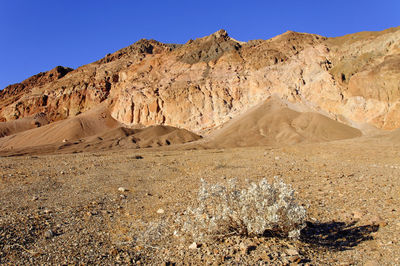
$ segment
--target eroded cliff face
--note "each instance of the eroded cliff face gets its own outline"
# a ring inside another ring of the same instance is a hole
[[[43,95],[37,95],[36,99],[35,104],[27,106],[26,108],[21,105],[23,101],[32,96],[32,90],[33,88],[45,86],[45,85],[62,78],[74,69],[58,66],[53,69],[46,72],[42,72],[31,77],[25,80],[20,83],[10,85],[3,89],[0,93],[0,112],[3,116],[0,115],[0,121],[7,121],[16,119],[27,116],[30,114],[34,114],[39,113],[34,110],[30,111],[30,108],[33,107],[36,109],[36,104],[42,106],[47,104],[47,97]],[[21,102],[18,100],[23,99]]]
[[[400,128],[400,27],[380,32],[366,32],[335,38],[327,38],[317,35],[288,32],[268,40],[256,40],[245,43],[234,40],[223,30],[206,37],[190,41],[183,45],[163,44],[153,40],[141,40],[98,61],[81,67],[59,78],[18,90],[19,98],[4,93],[0,95],[0,119],[8,121],[44,111],[51,120],[57,120],[76,115],[106,101],[114,118],[127,125],[145,125],[162,124],[180,127],[196,132],[205,133],[264,100],[273,94],[288,102],[299,103],[337,120],[355,126],[365,123],[384,129]]]
[[[366,122],[379,128],[388,129],[394,129],[400,127],[400,104],[399,100],[400,92],[400,26],[380,32],[363,32],[332,39],[328,40],[328,44],[332,50],[334,68],[329,72],[334,76],[343,92],[344,98],[344,104],[339,110],[344,116],[356,121]]]

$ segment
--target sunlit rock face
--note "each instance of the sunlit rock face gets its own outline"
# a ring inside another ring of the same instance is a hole
[[[127,125],[145,125],[164,124],[183,128],[199,133],[205,133],[274,95],[289,103],[296,103],[340,121],[355,126],[367,124],[383,129],[394,129],[400,127],[400,27],[380,32],[363,32],[336,38],[326,38],[318,35],[288,32],[268,40],[255,40],[244,43],[231,38],[223,29],[209,36],[189,41],[184,45],[165,44],[152,40],[141,40],[102,59],[74,70],[61,67],[34,76],[18,84],[11,85],[0,92],[0,121],[8,121],[43,112],[52,122],[77,115],[101,103],[108,106],[114,118]]]

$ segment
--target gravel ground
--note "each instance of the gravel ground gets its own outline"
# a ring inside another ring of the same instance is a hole
[[[275,148],[264,147],[208,150],[188,148],[184,146],[173,149],[113,150],[106,152],[0,157],[0,264],[189,264],[353,264],[386,265],[400,264],[400,147],[389,143],[360,139],[317,144],[306,144]],[[299,240],[290,240],[266,234],[254,237],[228,236],[214,241],[193,245],[191,241],[175,237],[170,230],[176,219],[195,199],[201,177],[210,183],[217,183],[230,178],[237,178],[240,184],[257,181],[265,177],[272,182],[274,176],[278,176],[295,189],[298,202],[307,207],[307,224]]]

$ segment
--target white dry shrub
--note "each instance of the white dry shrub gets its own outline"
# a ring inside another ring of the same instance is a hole
[[[172,233],[170,231],[171,222],[166,219],[161,219],[155,222],[143,223],[143,225],[141,229],[139,234],[135,237],[135,240],[136,244],[142,245],[149,246],[151,247],[156,246],[161,242],[165,240],[166,238],[171,237]]]
[[[202,241],[208,239],[213,239],[226,237],[232,235],[240,235],[244,236],[261,235],[267,231],[279,235],[297,239],[300,235],[300,231],[305,225],[306,209],[295,202],[293,189],[275,177],[275,183],[269,184],[267,180],[263,179],[258,183],[251,183],[247,189],[238,190],[235,179],[228,180],[226,186],[218,184],[209,184],[201,179],[202,183],[195,206],[187,209],[181,217],[183,225],[182,229],[183,233],[191,235],[195,241]]]

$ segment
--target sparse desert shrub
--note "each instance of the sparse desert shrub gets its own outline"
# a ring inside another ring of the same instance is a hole
[[[275,234],[292,238],[298,238],[300,235],[300,231],[305,225],[306,209],[295,202],[294,196],[294,192],[292,188],[276,178],[274,184],[269,184],[267,180],[263,179],[258,183],[251,183],[247,189],[238,189],[236,179],[228,180],[227,185],[213,184],[208,184],[203,180],[194,206],[187,209],[181,217],[182,229],[183,233],[192,236],[194,241],[203,241],[209,239],[223,238],[232,235],[240,235],[244,236],[261,235],[268,231]]]

